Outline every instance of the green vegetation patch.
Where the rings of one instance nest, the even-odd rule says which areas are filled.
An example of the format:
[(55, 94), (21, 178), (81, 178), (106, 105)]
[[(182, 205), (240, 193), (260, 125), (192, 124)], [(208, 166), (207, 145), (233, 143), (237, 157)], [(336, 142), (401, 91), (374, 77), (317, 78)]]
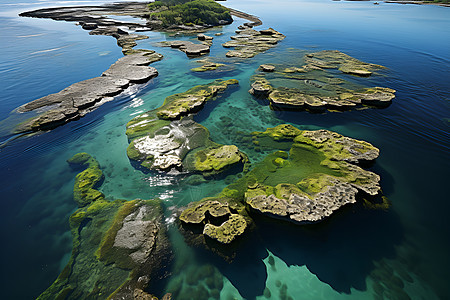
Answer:
[[(90, 195), (85, 193), (78, 193), (81, 202), (86, 204), (73, 213), (70, 218), (70, 225), (73, 242), (72, 254), (69, 262), (52, 285), (37, 298), (40, 299), (107, 299), (113, 295), (128, 298), (133, 298), (133, 292), (136, 288), (143, 289), (147, 286), (148, 282), (138, 282), (138, 278), (143, 275), (150, 276), (152, 271), (159, 267), (153, 261), (160, 261), (162, 257), (157, 257), (167, 245), (165, 233), (160, 224), (162, 216), (161, 206), (159, 200), (138, 200), (128, 201), (122, 200), (108, 201), (103, 197), (90, 202)], [(98, 163), (93, 157), (86, 153), (80, 153), (68, 160), (72, 164), (82, 164), (94, 168), (98, 168)], [(75, 186), (80, 186), (76, 181)], [(90, 189), (99, 192), (92, 187)], [(78, 192), (74, 188), (74, 194)]]
[[(238, 221), (238, 217), (231, 219), (233, 213), (248, 219), (247, 209), (251, 208), (269, 216), (282, 217), (295, 222), (316, 222), (322, 220), (344, 205), (355, 202), (357, 193), (361, 191), (371, 196), (380, 194), (379, 176), (358, 166), (361, 163), (365, 163), (375, 160), (379, 154), (379, 150), (367, 142), (355, 140), (327, 130), (307, 131), (298, 129), (291, 125), (286, 124), (271, 128), (263, 132), (253, 132), (253, 142), (257, 144), (265, 151), (273, 151), (262, 161), (254, 165), (252, 169), (241, 178), (229, 185), (215, 198), (206, 198), (190, 205), (180, 216), (180, 220), (185, 223), (203, 224), (203, 233), (224, 243), (230, 243), (233, 239), (228, 233), (235, 232)], [(221, 220), (221, 224), (216, 224), (207, 218), (212, 214), (213, 205), (226, 205), (232, 200), (236, 203), (240, 203), (240, 209), (230, 210)], [(195, 221), (189, 220), (188, 216), (195, 216)], [(227, 228), (233, 224), (234, 228)], [(251, 220), (246, 223), (251, 225)]]
[(201, 173), (205, 176), (211, 176), (222, 172), (242, 162), (248, 168), (248, 157), (232, 145), (224, 146), (211, 141), (208, 129), (186, 117), (191, 115), (201, 110), (206, 102), (213, 100), (219, 93), (223, 92), (230, 86), (238, 85), (238, 81), (234, 79), (227, 80), (216, 80), (207, 84), (196, 86), (184, 92), (166, 97), (162, 106), (156, 109), (137, 116), (128, 123), (126, 133), (130, 141), (127, 151), (128, 158), (139, 162), (145, 168), (158, 170), (183, 169), (193, 172)]
[(103, 179), (103, 174), (99, 167), (99, 165), (97, 161), (87, 153), (78, 153), (67, 161), (71, 164), (87, 166), (87, 168), (76, 176), (74, 188), (73, 190), (74, 194), (74, 199), (80, 208), (90, 204), (95, 201), (104, 199), (104, 195), (99, 191), (95, 189), (96, 185)]
[(191, 1), (187, 0), (161, 0), (149, 4), (150, 13), (150, 17), (158, 19), (161, 23), (162, 27), (166, 28), (175, 25), (190, 25), (194, 24), (199, 25), (213, 25), (213, 26), (231, 23), (232, 19), (230, 12), (227, 8), (212, 0), (195, 0)]

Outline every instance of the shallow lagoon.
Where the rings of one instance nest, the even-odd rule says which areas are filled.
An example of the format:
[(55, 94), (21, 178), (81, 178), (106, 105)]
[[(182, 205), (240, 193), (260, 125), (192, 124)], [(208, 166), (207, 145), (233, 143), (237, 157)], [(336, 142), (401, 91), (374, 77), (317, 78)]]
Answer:
[[(260, 16), (264, 23), (263, 28), (273, 27), (288, 37), (275, 48), (236, 65), (236, 70), (219, 75), (222, 79), (237, 78), (241, 87), (209, 104), (195, 119), (210, 130), (212, 140), (224, 144), (235, 143), (256, 162), (264, 157), (249, 144), (237, 144), (238, 131), (254, 131), (288, 122), (302, 129), (329, 129), (354, 138), (366, 140), (381, 149), (381, 155), (372, 169), (382, 176), (382, 187), (392, 204), (388, 211), (370, 211), (359, 204), (347, 207), (322, 224), (301, 227), (258, 218), (256, 231), (241, 245), (232, 263), (209, 251), (186, 244), (173, 221), (173, 208), (220, 192), (232, 178), (220, 178), (195, 186), (187, 186), (176, 177), (143, 173), (133, 168), (126, 156), (125, 124), (137, 114), (158, 107), (167, 96), (210, 81), (217, 76), (188, 72), (197, 64), (187, 59), (184, 53), (168, 48), (158, 48), (153, 44), (168, 37), (159, 33), (150, 33), (150, 39), (138, 42), (140, 47), (147, 47), (164, 54), (165, 59), (154, 64), (160, 75), (137, 94), (121, 97), (83, 118), (45, 134), (13, 141), (1, 148), (0, 181), (3, 208), (1, 213), (2, 259), (2, 299), (27, 299), (36, 297), (51, 284), (69, 259), (72, 244), (67, 218), (77, 207), (71, 196), (75, 174), (65, 161), (76, 153), (84, 150), (99, 159), (106, 177), (101, 189), (108, 197), (126, 199), (159, 197), (164, 200), (166, 219), (175, 256), (171, 278), (151, 287), (160, 295), (176, 281), (183, 281), (188, 292), (187, 278), (196, 275), (203, 265), (213, 264), (225, 278), (221, 297), (263, 298), (264, 287), (268, 287), (274, 300), (285, 290), (294, 299), (374, 299), (373, 278), (395, 282), (387, 288), (393, 292), (399, 287), (413, 299), (446, 299), (450, 294), (447, 284), (449, 264), (450, 235), (446, 212), (449, 207), (445, 189), (448, 176), (449, 118), (450, 11), (444, 7), (385, 4), (375, 6), (369, 2), (298, 1), (268, 2), (231, 0), (226, 5)], [(2, 101), (0, 110), (2, 121), (12, 109), (28, 101), (62, 89), (72, 83), (98, 75), (122, 55), (113, 38), (93, 36), (69, 23), (18, 18), (11, 11), (20, 12), (36, 5), (3, 5), (0, 20), (3, 30), (0, 57)], [(390, 69), (368, 79), (345, 77), (356, 82), (389, 87), (398, 90), (393, 104), (385, 109), (370, 109), (317, 115), (306, 112), (275, 112), (249, 95), (250, 78), (260, 64), (284, 59), (290, 48), (312, 51), (337, 49), (363, 61), (384, 65)], [(223, 58), (227, 50), (220, 46), (244, 20), (239, 20), (223, 29), (224, 35), (215, 38), (210, 56)], [(274, 265), (269, 264), (268, 251), (274, 256)]]

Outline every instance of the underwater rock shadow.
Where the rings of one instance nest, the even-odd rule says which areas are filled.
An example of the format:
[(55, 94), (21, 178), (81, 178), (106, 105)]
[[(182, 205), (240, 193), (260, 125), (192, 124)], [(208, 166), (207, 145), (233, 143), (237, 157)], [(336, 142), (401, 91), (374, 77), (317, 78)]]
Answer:
[(374, 268), (373, 261), (388, 257), (395, 257), (395, 245), (401, 242), (403, 235), (403, 230), (398, 217), (393, 211), (373, 210), (365, 208), (360, 202), (355, 205), (351, 205), (344, 207), (333, 216), (321, 223), (301, 226), (273, 221), (268, 221), (264, 216), (254, 217), (258, 233), (261, 237), (266, 248), (289, 265), (304, 265), (323, 282), (327, 283), (336, 291), (342, 293), (350, 293), (352, 288), (359, 290), (366, 290), (366, 278)]
[(200, 258), (206, 262), (214, 264), (220, 271), (237, 289), (244, 299), (253, 299), (263, 294), (267, 278), (266, 267), (262, 260), (267, 257), (267, 249), (289, 265), (305, 266), (323, 282), (329, 285), (339, 293), (350, 293), (351, 289), (366, 290), (366, 279), (374, 268), (373, 262), (383, 258), (395, 258), (395, 245), (400, 243), (403, 237), (403, 230), (398, 217), (393, 211), (373, 210), (368, 209), (358, 203), (343, 208), (328, 219), (318, 224), (298, 225), (280, 220), (274, 220), (260, 214), (252, 214), (257, 229), (245, 236), (245, 240), (241, 240), (231, 263), (223, 260), (223, 258), (205, 249), (197, 249)]
[(219, 105), (219, 103), (224, 101), (234, 93), (241, 89), (240, 82), (238, 85), (232, 86), (231, 86), (224, 91), (220, 93), (211, 100), (210, 101), (206, 101), (204, 105), (201, 110), (196, 113), (193, 117), (194, 121), (200, 124), (207, 119), (208, 119), (213, 110)]

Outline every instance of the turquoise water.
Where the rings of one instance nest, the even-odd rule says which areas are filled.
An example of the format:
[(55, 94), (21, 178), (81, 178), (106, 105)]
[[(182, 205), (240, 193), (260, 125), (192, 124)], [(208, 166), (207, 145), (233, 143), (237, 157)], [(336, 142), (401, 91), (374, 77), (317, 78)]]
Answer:
[[(178, 177), (143, 173), (133, 168), (126, 155), (125, 124), (137, 114), (158, 107), (167, 96), (219, 77), (212, 75), (196, 75), (188, 71), (197, 64), (177, 50), (156, 47), (155, 43), (169, 38), (162, 33), (148, 33), (150, 39), (139, 41), (139, 47), (153, 49), (165, 55), (164, 60), (154, 64), (160, 75), (137, 92), (132, 91), (81, 119), (44, 134), (10, 141), (0, 151), (1, 238), (1, 299), (34, 299), (53, 282), (68, 260), (72, 244), (67, 217), (77, 208), (71, 197), (75, 174), (65, 161), (80, 150), (90, 153), (99, 160), (106, 177), (101, 189), (108, 197), (126, 199), (159, 197), (164, 200), (166, 220), (175, 255), (170, 278), (151, 287), (159, 296), (181, 282), (183, 291), (193, 291), (187, 279), (199, 273), (205, 265), (213, 265), (224, 278), (220, 298), (264, 299), (264, 288), (270, 289), (272, 299), (281, 299), (285, 294), (297, 299), (372, 299), (380, 281), (387, 287), (386, 299), (402, 299), (406, 294), (412, 299), (449, 299), (450, 235), (447, 212), (450, 207), (447, 196), (450, 105), (450, 10), (442, 7), (386, 4), (375, 6), (370, 2), (296, 1), (244, 1), (230, 0), (227, 5), (262, 17), (265, 27), (273, 27), (288, 37), (275, 48), (237, 65), (233, 71), (217, 75), (224, 79), (235, 78), (240, 81), (240, 87), (209, 105), (195, 119), (209, 129), (213, 140), (224, 144), (235, 143), (256, 162), (264, 156), (236, 138), (238, 132), (260, 130), (287, 122), (305, 129), (327, 129), (370, 142), (380, 148), (381, 154), (372, 170), (381, 175), (383, 191), (393, 204), (388, 211), (371, 211), (358, 204), (346, 208), (321, 224), (304, 227), (256, 218), (257, 228), (239, 247), (234, 260), (230, 261), (204, 249), (187, 245), (172, 220), (176, 207), (216, 194), (233, 178), (220, 178), (195, 186), (188, 186)], [(113, 38), (90, 35), (73, 24), (49, 20), (18, 18), (16, 13), (42, 6), (81, 4), (86, 2), (63, 1), (16, 2), (1, 0), (0, 21), (0, 88), (3, 97), (0, 103), (1, 142), (11, 137), (4, 131), (14, 123), (8, 113), (21, 104), (60, 90), (72, 83), (99, 75), (122, 55)], [(397, 89), (397, 97), (389, 108), (316, 115), (305, 112), (274, 112), (264, 103), (254, 100), (248, 93), (250, 78), (260, 63), (286, 61), (291, 48), (312, 51), (337, 49), (363, 61), (384, 65), (390, 69), (368, 79), (345, 78), (357, 82)], [(225, 59), (226, 49), (220, 47), (244, 20), (237, 19), (235, 23), (212, 32), (222, 31), (225, 35), (215, 38), (210, 56)], [(274, 257), (273, 264), (269, 264), (269, 255)]]

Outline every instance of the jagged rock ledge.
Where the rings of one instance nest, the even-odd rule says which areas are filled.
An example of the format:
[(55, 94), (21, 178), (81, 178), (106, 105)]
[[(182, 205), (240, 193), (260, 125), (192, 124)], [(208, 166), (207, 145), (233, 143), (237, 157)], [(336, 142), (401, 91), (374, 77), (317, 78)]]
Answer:
[(147, 52), (132, 54), (121, 58), (100, 76), (73, 84), (60, 92), (43, 97), (23, 105), (16, 110), (20, 113), (34, 111), (38, 113), (39, 115), (19, 124), (15, 130), (18, 133), (36, 131), (49, 130), (81, 117), (92, 111), (104, 103), (113, 99), (131, 85), (145, 83), (159, 74), (156, 69), (148, 66), (150, 63), (161, 60), (163, 56), (153, 51), (148, 50)]

